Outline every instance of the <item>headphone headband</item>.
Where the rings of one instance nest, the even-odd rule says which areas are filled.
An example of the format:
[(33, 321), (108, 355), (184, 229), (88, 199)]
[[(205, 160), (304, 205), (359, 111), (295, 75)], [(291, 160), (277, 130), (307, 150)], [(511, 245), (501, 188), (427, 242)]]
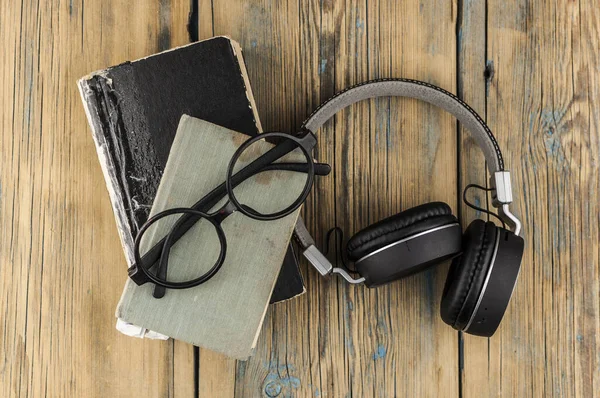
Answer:
[(489, 128), (480, 116), (468, 105), (454, 95), (443, 89), (421, 81), (397, 78), (395, 79), (382, 79), (369, 81), (358, 84), (340, 92), (318, 107), (304, 123), (302, 128), (315, 132), (328, 120), (341, 110), (355, 103), (366, 99), (389, 96), (395, 96), (419, 99), (441, 108), (455, 116), (470, 132), (484, 153), (491, 174), (504, 171), (504, 164), (502, 155), (497, 142)]
[[(473, 109), (454, 95), (440, 88), (424, 82), (405, 79), (383, 79), (358, 84), (337, 94), (317, 108), (302, 126), (302, 133), (307, 135), (315, 132), (339, 111), (359, 101), (371, 98), (395, 96), (415, 98), (441, 108), (455, 116), (470, 132), (484, 153), (491, 176), (492, 205), (498, 208), (498, 216), (503, 222), (503, 229), (490, 222), (475, 219), (468, 228), (463, 242), (460, 225), (446, 203), (431, 203), (418, 206), (382, 220), (356, 233), (347, 244), (348, 258), (355, 262), (355, 270), (361, 277), (356, 278), (348, 274), (345, 268), (336, 268), (319, 250), (301, 218), (296, 223), (294, 234), (303, 251), (305, 257), (321, 275), (336, 273), (352, 284), (364, 283), (368, 287), (375, 287), (421, 271), (434, 264), (454, 257), (442, 296), (441, 315), (443, 320), (454, 328), (472, 334), (489, 337), (494, 333), (504, 314), (517, 279), (523, 253), (524, 241), (519, 235), (521, 223), (509, 210), (512, 194), (509, 172), (504, 170), (503, 158), (497, 142), (487, 125)], [(504, 223), (510, 225), (514, 232), (505, 229)]]
[[(513, 228), (514, 235), (518, 236), (521, 228), (520, 220), (510, 212), (509, 205), (513, 199), (509, 172), (504, 170), (504, 162), (498, 143), (489, 128), (483, 120), (470, 106), (448, 91), (425, 82), (399, 78), (367, 81), (353, 86), (338, 93), (318, 107), (302, 125), (302, 129), (315, 133), (327, 121), (341, 110), (357, 102), (367, 99), (388, 96), (395, 96), (413, 98), (421, 100), (441, 108), (455, 116), (469, 131), (483, 151), (491, 174), (490, 184), (493, 188), (492, 205), (498, 208), (500, 217)], [(303, 254), (316, 269), (323, 275), (338, 273), (350, 283), (364, 283), (364, 278), (354, 279), (341, 268), (334, 268), (327, 258), (316, 248), (315, 243), (303, 222), (300, 217), (293, 232), (303, 250)]]

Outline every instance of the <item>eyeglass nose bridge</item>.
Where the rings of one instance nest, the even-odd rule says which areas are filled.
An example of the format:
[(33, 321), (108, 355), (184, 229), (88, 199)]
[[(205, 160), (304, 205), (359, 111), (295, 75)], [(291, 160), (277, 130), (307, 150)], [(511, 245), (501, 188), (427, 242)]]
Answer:
[(232, 214), (238, 210), (237, 206), (229, 199), (224, 205), (215, 212), (209, 215), (217, 225), (220, 225), (223, 221), (225, 219)]

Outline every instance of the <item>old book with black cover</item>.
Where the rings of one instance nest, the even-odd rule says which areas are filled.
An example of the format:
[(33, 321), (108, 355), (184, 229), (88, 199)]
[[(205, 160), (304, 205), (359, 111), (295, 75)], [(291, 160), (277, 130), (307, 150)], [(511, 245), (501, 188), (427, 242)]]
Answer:
[[(262, 132), (239, 44), (226, 37), (216, 37), (93, 73), (81, 79), (78, 83), (109, 192), (126, 258), (129, 265), (133, 263), (133, 243), (138, 230), (148, 218), (181, 116), (185, 114), (252, 136)], [(285, 300), (305, 292), (297, 261), (290, 245), (270, 302)]]

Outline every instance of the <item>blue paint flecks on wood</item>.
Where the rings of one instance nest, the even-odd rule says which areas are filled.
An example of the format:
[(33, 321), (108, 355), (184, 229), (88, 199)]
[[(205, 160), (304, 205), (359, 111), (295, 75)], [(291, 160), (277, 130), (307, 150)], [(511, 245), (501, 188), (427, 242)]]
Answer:
[(315, 397), (319, 397), (320, 395), (320, 391), (318, 387), (313, 385), (314, 384), (308, 384), (308, 387), (311, 389), (315, 388), (314, 389), (314, 395)]
[(385, 357), (387, 353), (386, 347), (381, 344), (380, 343), (377, 347), (376, 353), (375, 351), (372, 356), (373, 360), (377, 360)]
[(542, 110), (540, 116), (540, 120), (544, 129), (549, 128), (553, 126), (555, 127), (561, 124), (562, 120), (564, 117), (567, 111), (566, 109), (562, 110), (549, 110), (545, 109), (547, 110)]
[(237, 361), (236, 374), (236, 378), (237, 376), (240, 380), (241, 379), (245, 376), (246, 371), (246, 367), (248, 363), (247, 361)]
[[(478, 194), (477, 196), (474, 197), (474, 202), (475, 206), (481, 208), (481, 199)], [(480, 210), (476, 210), (476, 216), (477, 218), (481, 218), (482, 213)]]
[(267, 396), (272, 397), (276, 397), (280, 395), (282, 389), (281, 384), (274, 382), (269, 382), (265, 387), (265, 392)]
[(256, 48), (257, 46), (257, 42), (256, 40), (252, 40), (251, 42), (251, 46), (252, 48)]
[(351, 356), (354, 356), (354, 346), (351, 337), (347, 336), (344, 339), (344, 344), (347, 350), (348, 350), (348, 354)]
[(544, 135), (544, 145), (548, 157), (554, 159), (560, 168), (564, 165), (566, 160), (564, 150), (561, 143), (561, 134), (563, 133), (564, 125), (563, 120), (568, 110), (564, 109), (562, 110), (542, 110), (539, 117), (540, 123), (540, 128)]
[(292, 389), (297, 389), (300, 387), (301, 383), (299, 378), (291, 375), (290, 373), (295, 370), (294, 366), (290, 364), (282, 365), (278, 365), (276, 358), (272, 358), (269, 362), (266, 361), (262, 364), (269, 369), (269, 373), (263, 382), (264, 390), (265, 394), (269, 397), (279, 397), (277, 396), (289, 397), (294, 396)]
[(289, 376), (283, 377), (279, 377), (279, 375), (270, 373), (265, 380), (265, 385), (264, 390), (267, 396), (271, 397), (275, 397), (279, 396), (283, 392), (283, 397), (288, 397), (295, 396), (290, 389), (298, 389), (300, 386), (300, 381), (297, 377)]
[(377, 328), (383, 335), (387, 335), (388, 333), (388, 327), (386, 321), (385, 323), (385, 318), (384, 316), (380, 316), (377, 320)]
[(548, 136), (545, 141), (545, 145), (547, 154), (550, 156), (555, 156), (559, 153), (561, 145), (559, 141), (560, 140), (557, 140), (553, 133), (554, 132), (550, 130), (547, 134)]
[(326, 69), (327, 63), (328, 62), (327, 59), (321, 59), (318, 71), (319, 76), (320, 75), (324, 73)]
[(359, 17), (357, 17), (356, 20), (356, 27), (358, 30), (362, 30), (364, 27), (364, 20), (363, 20)]
[(583, 342), (584, 338), (583, 335), (579, 334), (577, 334), (576, 338), (578, 342)]
[(354, 347), (352, 337), (353, 334), (351, 330), (351, 326), (352, 322), (350, 317), (353, 310), (353, 302), (348, 298), (347, 293), (344, 294), (346, 305), (344, 312), (344, 318), (345, 322), (344, 323), (345, 333), (344, 344), (349, 355), (353, 357), (355, 352)]

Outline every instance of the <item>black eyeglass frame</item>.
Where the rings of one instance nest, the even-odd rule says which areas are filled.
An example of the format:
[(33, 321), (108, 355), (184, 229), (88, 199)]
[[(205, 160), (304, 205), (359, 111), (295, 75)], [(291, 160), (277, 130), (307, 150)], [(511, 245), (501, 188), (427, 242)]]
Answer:
[[(229, 163), (225, 182), (227, 192), (229, 199), (236, 207), (240, 212), (251, 218), (264, 221), (269, 221), (282, 218), (290, 214), (303, 204), (311, 190), (314, 180), (315, 168), (314, 161), (310, 153), (315, 146), (317, 141), (313, 133), (309, 132), (300, 137), (289, 134), (277, 132), (271, 132), (258, 135), (246, 141), (237, 149)], [(240, 204), (234, 193), (233, 174), (236, 163), (239, 158), (246, 149), (259, 140), (270, 140), (268, 139), (281, 138), (293, 141), (303, 153), (306, 159), (309, 168), (305, 185), (299, 197), (287, 208), (281, 211), (269, 214), (262, 214), (247, 206)], [(280, 152), (284, 154), (277, 157), (279, 158), (287, 154), (296, 148), (287, 149), (288, 143), (284, 141), (268, 151), (243, 169), (238, 172), (239, 174), (245, 169), (255, 163), (260, 167), (260, 159), (267, 156), (269, 152), (274, 151), (274, 156)]]
[[(329, 165), (318, 163), (316, 168), (311, 153), (317, 142), (315, 135), (308, 130), (303, 130), (298, 136), (280, 132), (263, 133), (246, 140), (236, 151), (229, 162), (225, 183), (216, 188), (190, 208), (174, 208), (163, 211), (148, 219), (137, 234), (134, 244), (134, 256), (135, 264), (127, 270), (129, 276), (138, 286), (150, 282), (155, 284), (154, 298), (164, 297), (165, 289), (184, 289), (194, 287), (206, 282), (216, 275), (225, 261), (227, 249), (227, 241), (220, 223), (237, 210), (251, 218), (264, 221), (280, 219), (292, 213), (302, 205), (309, 194), (314, 182), (314, 175), (327, 175), (331, 169)], [(200, 277), (185, 282), (171, 282), (166, 280), (169, 253), (172, 245), (200, 219), (206, 219), (215, 227), (221, 247), (219, 255), (213, 266)], [(299, 197), (284, 210), (268, 214), (263, 214), (239, 202), (233, 191), (237, 185), (254, 175), (267, 170), (287, 170), (307, 173), (307, 180)], [(140, 251), (141, 239), (150, 226), (163, 218), (175, 214), (182, 214), (166, 236), (152, 247), (142, 258)], [(260, 140), (284, 140), (234, 174), (234, 169), (239, 158), (248, 147)], [(299, 147), (306, 158), (307, 163), (272, 163)], [(223, 196), (223, 187), (229, 200), (215, 213), (208, 213), (202, 210), (213, 207)], [(158, 261), (159, 269), (155, 275), (149, 271)], [(164, 275), (164, 280), (159, 276)]]

